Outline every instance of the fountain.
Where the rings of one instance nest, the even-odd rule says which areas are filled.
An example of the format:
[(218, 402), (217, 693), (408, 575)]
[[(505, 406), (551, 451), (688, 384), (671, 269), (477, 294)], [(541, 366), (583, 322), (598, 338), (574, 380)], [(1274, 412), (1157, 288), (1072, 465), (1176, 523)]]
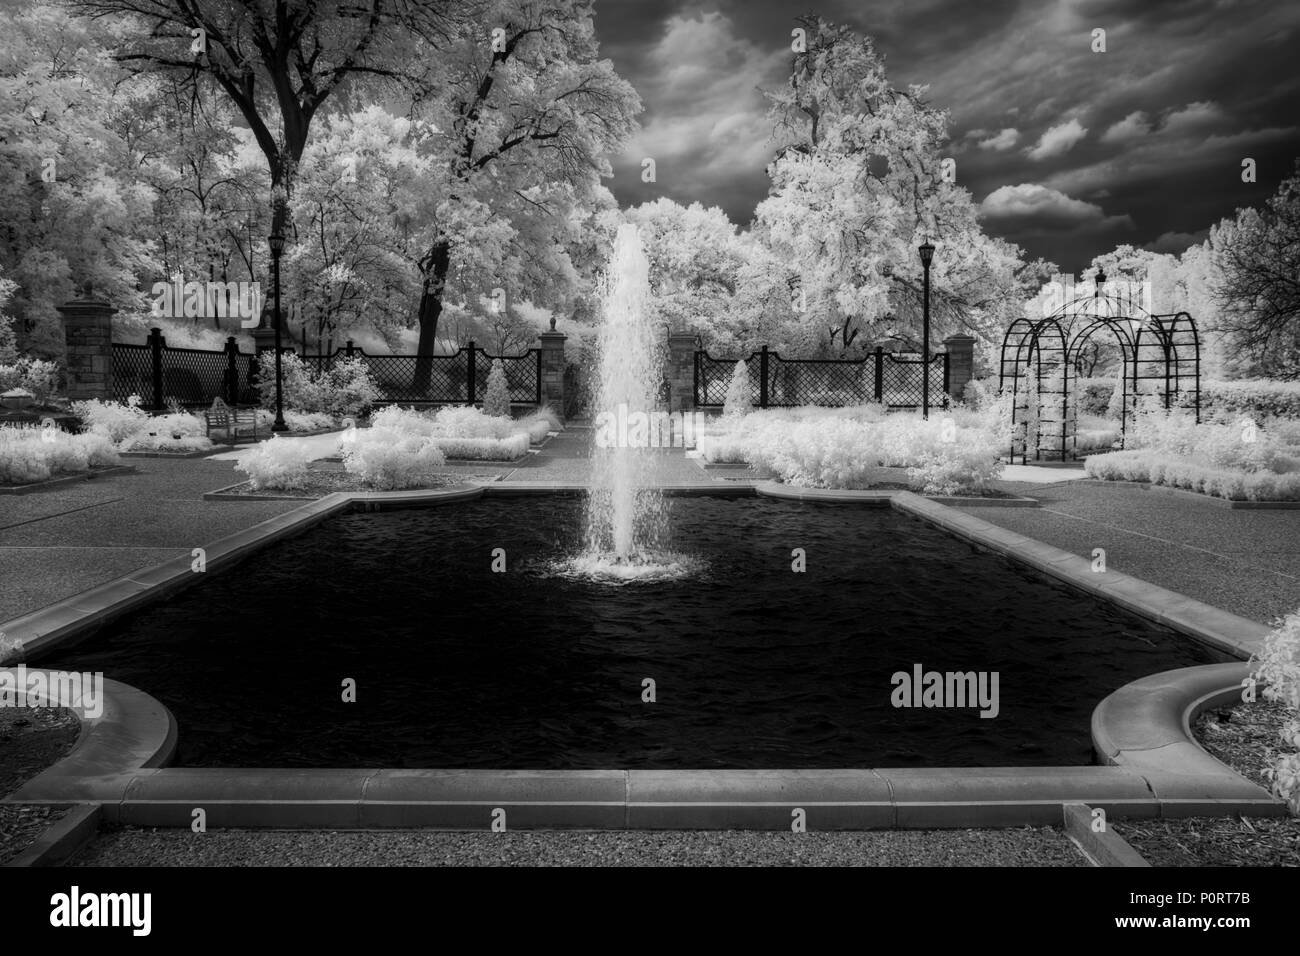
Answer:
[[(569, 569), (587, 576), (623, 581), (670, 578), (684, 574), (690, 562), (664, 551), (664, 502), (655, 488), (640, 487), (654, 467), (655, 450), (635, 441), (598, 441), (593, 449), (592, 480), (588, 502), (585, 552), (569, 564)], [(664, 357), (654, 324), (648, 261), (635, 225), (625, 224), (619, 228), (600, 291), (603, 320), (598, 339), (599, 358), (592, 406), (598, 417), (653, 411), (661, 382)]]

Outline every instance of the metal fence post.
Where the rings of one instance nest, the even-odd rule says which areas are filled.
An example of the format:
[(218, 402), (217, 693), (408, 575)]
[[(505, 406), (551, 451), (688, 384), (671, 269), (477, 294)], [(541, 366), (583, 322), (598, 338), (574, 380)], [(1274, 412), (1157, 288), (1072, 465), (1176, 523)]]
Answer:
[(943, 393), (945, 397), (944, 406), (948, 406), (950, 397), (949, 393), (950, 381), (950, 357), (948, 352), (943, 353)]
[(345, 354), (348, 359), (352, 358), (354, 354), (354, 349), (353, 340), (349, 339), (346, 341)]
[(542, 349), (538, 348), (533, 348), (529, 350), (535, 356), (536, 380), (536, 393), (535, 403), (538, 408), (541, 408), (543, 401), (543, 388)]
[(226, 403), (232, 406), (236, 405), (239, 393), (238, 381), (239, 377), (237, 359), (240, 352), (235, 337), (231, 336), (226, 341), (225, 350), (227, 357), (227, 366), (224, 383), (225, 399)]
[(468, 345), (467, 404), (474, 405), (476, 401), (476, 361), (475, 357), (476, 349), (475, 341), (471, 340)]
[(768, 351), (768, 347), (765, 345), (761, 347), (760, 356), (760, 408), (767, 408), (769, 400), (768, 387), (768, 370), (769, 366)]
[(163, 393), (162, 349), (166, 343), (160, 328), (154, 326), (151, 330), (148, 341), (151, 352), (151, 359), (152, 409), (159, 412), (164, 408)]
[(874, 381), (874, 398), (877, 403), (883, 403), (883, 363), (884, 355), (882, 346), (877, 346), (874, 355), (875, 360)]

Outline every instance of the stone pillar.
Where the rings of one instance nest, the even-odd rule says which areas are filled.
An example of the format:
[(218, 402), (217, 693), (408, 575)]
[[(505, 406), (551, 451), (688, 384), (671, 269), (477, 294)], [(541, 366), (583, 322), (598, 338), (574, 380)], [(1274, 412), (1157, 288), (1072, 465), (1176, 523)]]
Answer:
[(555, 331), (553, 319), (551, 329), (539, 334), (541, 385), (541, 398), (543, 406), (549, 406), (563, 420), (565, 412), (564, 382), (566, 366), (564, 348), (566, 334)]
[[(273, 326), (258, 326), (250, 330), (250, 334), (254, 341), (256, 352), (274, 352), (275, 344), (275, 330)], [(293, 343), (289, 343), (290, 348)]]
[(966, 384), (974, 378), (974, 347), (977, 340), (968, 335), (959, 334), (947, 337), (943, 343), (948, 354), (948, 393), (953, 401), (963, 401)]
[(668, 353), (665, 369), (665, 375), (668, 381), (668, 410), (686, 412), (695, 409), (695, 355), (697, 348), (697, 337), (695, 333), (679, 331), (670, 333), (668, 337)]
[(113, 392), (112, 333), (111, 320), (116, 310), (104, 301), (88, 297), (76, 300), (57, 307), (63, 322), (65, 342), (65, 362), (67, 373), (67, 396), (73, 400), (93, 399), (112, 400)]

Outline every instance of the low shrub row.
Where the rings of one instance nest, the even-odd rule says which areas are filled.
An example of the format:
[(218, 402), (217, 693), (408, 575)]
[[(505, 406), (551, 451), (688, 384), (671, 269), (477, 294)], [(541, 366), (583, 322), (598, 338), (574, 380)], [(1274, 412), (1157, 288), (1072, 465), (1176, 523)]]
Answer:
[(119, 463), (119, 458), (111, 442), (104, 436), (92, 433), (73, 435), (52, 427), (18, 426), (0, 426), (0, 485), (18, 485), (34, 483), (65, 475), (81, 473), (93, 468), (108, 467)]

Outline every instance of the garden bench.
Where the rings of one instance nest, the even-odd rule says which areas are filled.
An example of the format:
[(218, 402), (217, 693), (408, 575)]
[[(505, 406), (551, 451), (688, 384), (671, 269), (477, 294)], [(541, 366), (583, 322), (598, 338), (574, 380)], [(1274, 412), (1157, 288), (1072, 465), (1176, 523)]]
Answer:
[[(256, 441), (259, 437), (256, 407), (227, 406), (221, 399), (216, 399), (211, 407), (204, 412), (205, 416), (207, 436), (215, 441), (219, 435), (224, 442), (237, 443), (242, 439), (246, 439)], [(270, 431), (268, 426), (266, 433), (269, 437)]]

